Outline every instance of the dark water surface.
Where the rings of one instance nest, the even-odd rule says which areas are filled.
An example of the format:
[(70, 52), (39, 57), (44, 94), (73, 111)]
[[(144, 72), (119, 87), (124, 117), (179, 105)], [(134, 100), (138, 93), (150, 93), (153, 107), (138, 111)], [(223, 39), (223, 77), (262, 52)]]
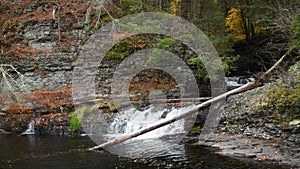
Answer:
[(0, 136), (0, 168), (49, 169), (132, 169), (151, 169), (174, 168), (187, 168), (194, 169), (209, 168), (218, 169), (251, 168), (255, 169), (262, 168), (267, 169), (284, 168), (284, 167), (241, 159), (234, 159), (218, 155), (215, 154), (204, 148), (199, 146), (185, 145), (185, 154), (173, 156), (163, 156), (158, 158), (140, 159), (132, 159), (118, 156), (105, 151), (93, 152), (89, 152), (85, 151), (86, 148), (95, 145), (88, 137), (37, 136), (31, 135), (26, 136), (8, 135), (6, 136)]

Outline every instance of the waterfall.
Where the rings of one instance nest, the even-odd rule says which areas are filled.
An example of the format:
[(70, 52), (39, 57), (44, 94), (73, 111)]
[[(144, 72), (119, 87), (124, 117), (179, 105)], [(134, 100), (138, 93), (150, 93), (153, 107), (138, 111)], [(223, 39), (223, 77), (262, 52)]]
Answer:
[(34, 125), (35, 125), (35, 121), (33, 120), (32, 119), (28, 125), (28, 127), (26, 131), (20, 134), (23, 135), (34, 135), (35, 134)]
[[(128, 107), (121, 109), (116, 113), (109, 113), (100, 111), (100, 112), (96, 111), (88, 115), (90, 116), (83, 117), (81, 123), (88, 136), (98, 145), (115, 138), (127, 135), (131, 133), (170, 119), (183, 113), (195, 107), (195, 105), (187, 105), (183, 107), (172, 107), (160, 106), (160, 104), (151, 104), (150, 106), (138, 108), (132, 107)], [(178, 144), (182, 139), (190, 130), (194, 123), (198, 113), (196, 113), (182, 119), (144, 134), (115, 145), (104, 148), (112, 153), (132, 158), (148, 158), (163, 156), (174, 156), (185, 153), (184, 145)]]
[[(108, 136), (113, 138), (117, 136), (125, 135), (150, 126), (156, 124), (180, 114), (188, 108), (174, 108), (159, 110), (152, 106), (146, 110), (142, 111), (137, 110), (133, 108), (126, 111), (120, 112), (115, 116), (108, 129)], [(183, 119), (173, 123), (142, 135), (135, 139), (140, 139), (159, 138), (168, 135), (185, 134), (189, 129), (186, 128), (187, 125), (185, 119)]]
[[(185, 154), (184, 146), (177, 144), (189, 131), (193, 124), (195, 119), (194, 117), (188, 117), (180, 120), (173, 123), (157, 129), (121, 143), (107, 148), (111, 152), (115, 153), (119, 155), (126, 156), (132, 158), (149, 158), (163, 156), (176, 156), (180, 154)], [(180, 114), (185, 111), (189, 109), (194, 106), (180, 107), (182, 108), (167, 108), (158, 110), (155, 106), (150, 106), (148, 109), (141, 111), (134, 108), (128, 109), (125, 111), (120, 112), (115, 115), (110, 123), (107, 128), (107, 134), (104, 135), (106, 141), (124, 135), (125, 135), (161, 122), (169, 119)]]

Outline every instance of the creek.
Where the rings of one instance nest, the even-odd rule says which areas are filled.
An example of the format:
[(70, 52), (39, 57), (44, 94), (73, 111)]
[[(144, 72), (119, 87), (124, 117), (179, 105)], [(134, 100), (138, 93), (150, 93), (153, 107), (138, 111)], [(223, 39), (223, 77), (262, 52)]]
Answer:
[(203, 168), (220, 168), (224, 169), (245, 168), (254, 168), (252, 169), (262, 168), (269, 169), (282, 168), (284, 167), (257, 162), (246, 159), (235, 159), (215, 154), (213, 151), (201, 146), (178, 144), (176, 153), (163, 155), (163, 151), (159, 157), (151, 158), (137, 158), (135, 159), (127, 158), (112, 154), (106, 151), (90, 152), (85, 149), (94, 145), (94, 144), (89, 137), (77, 137), (55, 136), (27, 135), (25, 136), (15, 135), (4, 135), (0, 137), (0, 168), (4, 168), (41, 169), (39, 168), (48, 169), (65, 169), (69, 168), (84, 169), (135, 169), (180, 168), (200, 169)]

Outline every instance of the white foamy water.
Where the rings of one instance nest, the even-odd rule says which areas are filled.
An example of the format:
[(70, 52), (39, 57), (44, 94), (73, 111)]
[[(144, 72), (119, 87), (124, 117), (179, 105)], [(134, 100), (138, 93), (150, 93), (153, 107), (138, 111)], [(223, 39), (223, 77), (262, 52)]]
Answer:
[[(170, 119), (187, 111), (194, 107), (193, 106), (166, 108), (160, 107), (157, 105), (151, 105), (149, 108), (142, 111), (135, 108), (126, 108), (126, 110), (120, 110), (118, 113), (110, 114), (95, 112), (91, 114), (81, 121), (84, 128), (90, 138), (98, 145), (110, 140), (138, 131)], [(193, 125), (197, 115), (195, 112), (195, 115), (191, 115), (175, 122), (136, 137), (115, 145), (104, 148), (112, 153), (132, 158), (148, 158), (166, 156), (175, 156), (185, 154), (185, 150), (183, 145), (178, 144), (181, 140), (190, 130)]]
[(34, 125), (35, 125), (35, 121), (33, 120), (32, 119), (28, 125), (28, 127), (26, 131), (20, 134), (23, 135), (34, 135), (35, 134)]
[[(132, 108), (122, 112), (119, 112), (114, 118), (108, 129), (108, 133), (110, 133), (105, 136), (112, 138), (119, 136), (128, 134), (154, 125), (170, 119), (181, 114), (191, 108), (192, 106), (181, 108), (174, 108), (159, 110), (152, 106), (146, 110), (142, 111)], [(140, 139), (159, 138), (168, 135), (185, 134), (193, 124), (190, 125), (186, 124), (188, 122), (184, 119), (180, 120), (165, 126), (139, 136), (134, 139)]]
[[(175, 157), (179, 155), (185, 154), (185, 150), (183, 145), (179, 145), (178, 142), (188, 133), (194, 122), (195, 116), (192, 115), (188, 117), (167, 125), (126, 141), (110, 147), (105, 148), (110, 152), (125, 156), (132, 158), (149, 158), (166, 156), (170, 156)], [(107, 134), (105, 134), (105, 140), (113, 139), (154, 125), (170, 119), (181, 114), (190, 109), (194, 106), (182, 107), (178, 108), (158, 109), (154, 106), (150, 106), (149, 108), (143, 111), (140, 111), (134, 108), (131, 108), (116, 114), (107, 129)]]

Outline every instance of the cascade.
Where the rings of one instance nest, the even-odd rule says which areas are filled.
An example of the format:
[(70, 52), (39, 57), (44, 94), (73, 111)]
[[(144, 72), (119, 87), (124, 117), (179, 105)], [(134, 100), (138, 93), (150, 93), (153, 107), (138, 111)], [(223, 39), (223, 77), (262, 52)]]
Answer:
[[(175, 157), (181, 154), (185, 154), (184, 146), (177, 143), (189, 132), (189, 131), (193, 124), (195, 119), (192, 117), (186, 118), (139, 136), (130, 140), (124, 142), (106, 149), (112, 152), (121, 155), (133, 158), (150, 158), (162, 156), (170, 156)], [(181, 107), (179, 108), (174, 107), (172, 108), (157, 109), (155, 106), (149, 106), (149, 108), (145, 110), (138, 110), (134, 108), (130, 108), (125, 111), (120, 112), (115, 115), (106, 130), (107, 132), (104, 136), (105, 140), (109, 140), (145, 128), (176, 116), (189, 109), (194, 106)]]
[[(151, 106), (147, 109), (142, 111), (132, 108), (122, 112), (120, 112), (115, 116), (108, 129), (108, 133), (110, 133), (105, 136), (113, 138), (117, 136), (129, 134), (129, 133), (148, 127), (152, 125), (171, 118), (183, 112), (186, 108), (169, 108), (158, 110), (153, 106)], [(186, 129), (187, 124), (185, 118), (176, 122), (160, 128), (151, 132), (147, 133), (136, 138), (136, 139), (140, 139), (159, 138), (163, 136), (170, 135), (179, 135), (184, 134), (190, 129)]]
[(35, 125), (35, 121), (33, 120), (32, 119), (28, 125), (28, 127), (26, 131), (20, 134), (23, 135), (34, 135), (35, 134), (34, 125)]

